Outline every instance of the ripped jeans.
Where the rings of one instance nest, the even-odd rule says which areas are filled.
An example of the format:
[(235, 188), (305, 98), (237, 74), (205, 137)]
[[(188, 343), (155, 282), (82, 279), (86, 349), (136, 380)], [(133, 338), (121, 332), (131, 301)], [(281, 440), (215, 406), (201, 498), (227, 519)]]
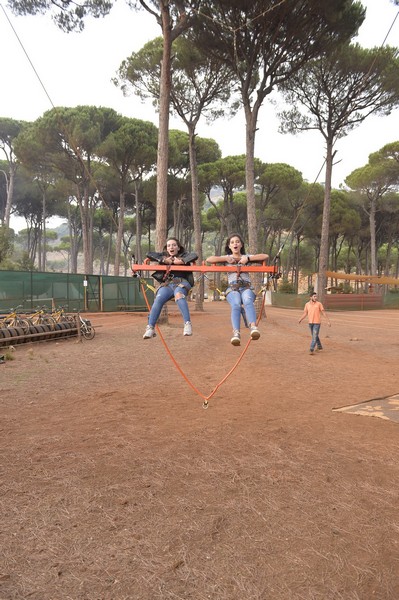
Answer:
[(169, 300), (179, 294), (183, 294), (183, 297), (175, 301), (182, 315), (184, 322), (190, 321), (190, 316), (188, 304), (186, 297), (191, 288), (190, 284), (186, 281), (182, 280), (181, 284), (171, 282), (167, 285), (160, 286), (157, 291), (155, 298), (148, 317), (148, 324), (154, 327), (159, 317), (164, 304)]
[(248, 288), (242, 288), (238, 291), (231, 291), (227, 294), (226, 299), (230, 305), (231, 309), (231, 321), (233, 329), (240, 331), (241, 307), (243, 304), (248, 324), (252, 323), (256, 323), (256, 312), (254, 304), (256, 296), (253, 290), (247, 287)]

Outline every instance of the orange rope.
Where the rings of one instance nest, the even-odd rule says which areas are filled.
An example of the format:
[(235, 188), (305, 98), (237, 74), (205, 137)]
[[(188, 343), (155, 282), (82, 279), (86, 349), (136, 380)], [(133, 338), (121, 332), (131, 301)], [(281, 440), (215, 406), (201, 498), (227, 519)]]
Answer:
[[(214, 388), (209, 395), (205, 395), (191, 382), (177, 362), (166, 342), (162, 334), (158, 324), (156, 326), (157, 331), (166, 350), (175, 366), (187, 383), (193, 390), (198, 395), (204, 400), (203, 407), (208, 408), (208, 402), (215, 394), (221, 386), (230, 376), (238, 366), (245, 354), (252, 340), (250, 337), (248, 341), (236, 362), (230, 370)], [(140, 282), (141, 287), (148, 310), (150, 311), (150, 306), (142, 280)], [(263, 295), (263, 302), (257, 320), (257, 325), (261, 318), (264, 306), (265, 299), (265, 295)]]

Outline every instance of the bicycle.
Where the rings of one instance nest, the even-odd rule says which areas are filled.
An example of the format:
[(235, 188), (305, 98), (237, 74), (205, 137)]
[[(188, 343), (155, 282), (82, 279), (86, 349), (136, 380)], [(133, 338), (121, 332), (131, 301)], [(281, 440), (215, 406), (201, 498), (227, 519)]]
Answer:
[(0, 328), (21, 328), (24, 334), (29, 334), (30, 328), (30, 324), (28, 320), (20, 316), (17, 312), (18, 309), (23, 307), (20, 305), (15, 308), (11, 308), (9, 314), (4, 317), (0, 319)]
[(90, 321), (81, 317), (78, 313), (78, 317), (80, 321), (80, 331), (82, 335), (85, 339), (93, 339), (95, 335), (95, 330)]
[(74, 322), (74, 317), (71, 315), (66, 313), (64, 309), (64, 307), (60, 307), (56, 310), (52, 311), (51, 316), (54, 319), (55, 323), (70, 322), (68, 323)]
[(51, 315), (47, 313), (48, 307), (44, 306), (40, 308), (37, 307), (36, 311), (32, 314), (27, 317), (27, 319), (31, 326), (43, 325), (50, 326), (54, 330), (56, 322)]

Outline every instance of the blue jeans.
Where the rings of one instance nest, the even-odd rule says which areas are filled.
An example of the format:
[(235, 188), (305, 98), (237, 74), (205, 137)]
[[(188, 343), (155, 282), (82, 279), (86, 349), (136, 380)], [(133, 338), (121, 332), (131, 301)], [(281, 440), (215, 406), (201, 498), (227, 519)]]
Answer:
[(322, 349), (322, 345), (319, 338), (320, 324), (314, 323), (309, 323), (309, 326), (312, 337), (310, 348), (311, 351), (314, 351), (316, 344), (318, 348), (318, 349)]
[(231, 321), (233, 330), (240, 330), (241, 308), (242, 304), (244, 308), (248, 323), (256, 323), (256, 313), (254, 303), (256, 296), (252, 289), (248, 288), (242, 288), (238, 291), (231, 291), (227, 294), (226, 298), (231, 308)]
[(185, 322), (190, 321), (190, 316), (188, 304), (186, 297), (191, 287), (188, 282), (184, 282), (180, 285), (172, 282), (167, 285), (159, 287), (156, 294), (155, 298), (148, 317), (148, 325), (155, 326), (164, 305), (167, 301), (179, 294), (183, 294), (182, 298), (176, 300), (176, 303), (182, 315)]

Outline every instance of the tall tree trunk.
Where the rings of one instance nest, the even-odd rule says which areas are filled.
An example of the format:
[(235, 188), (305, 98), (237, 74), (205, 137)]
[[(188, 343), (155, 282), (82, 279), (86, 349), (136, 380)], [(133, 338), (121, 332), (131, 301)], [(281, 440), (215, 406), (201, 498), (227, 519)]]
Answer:
[[(198, 258), (199, 264), (202, 264), (202, 247), (201, 224), (201, 220), (199, 200), (198, 177), (198, 172), (194, 128), (189, 127), (189, 157), (190, 163), (191, 185), (193, 221), (194, 235), (194, 248)], [(197, 311), (203, 311), (204, 279), (203, 276), (200, 280), (200, 293), (196, 293), (196, 305), (195, 307)]]
[(227, 231), (227, 235), (231, 235), (232, 233), (236, 232), (236, 218), (233, 211), (234, 204), (233, 199), (233, 191), (225, 190), (224, 195), (223, 220), (225, 224), (225, 227)]
[(384, 273), (385, 277), (390, 275), (390, 267), (392, 251), (392, 238), (390, 238), (387, 243), (386, 256), (385, 262)]
[(298, 293), (299, 285), (300, 260), (300, 248), (301, 236), (297, 235), (296, 243), (295, 262), (295, 281), (294, 279), (295, 292)]
[(71, 273), (76, 273), (76, 268), (74, 258), (74, 250), (75, 242), (72, 229), (72, 223), (70, 206), (69, 202), (67, 206), (68, 227), (68, 231), (70, 251), (70, 260), (69, 267), (68, 271)]
[(92, 269), (91, 266), (90, 237), (89, 235), (90, 229), (89, 200), (88, 195), (88, 187), (84, 186), (83, 192), (82, 196), (79, 188), (77, 188), (77, 194), (76, 196), (79, 208), (81, 220), (82, 236), (84, 271), (85, 274), (91, 274)]
[(248, 104), (244, 105), (246, 121), (246, 184), (247, 206), (248, 234), (248, 251), (251, 253), (257, 253), (257, 234), (256, 221), (255, 198), (255, 175), (254, 171), (255, 157), (255, 138), (258, 110), (257, 105), (251, 110)]
[(38, 270), (42, 272), (42, 229), (39, 223), (38, 227), (37, 232), (38, 245), (37, 243), (37, 260)]
[(82, 233), (83, 254), (84, 262), (84, 273), (87, 275), (90, 271), (89, 241), (88, 236), (89, 223), (88, 214), (87, 197), (84, 196), (81, 200), (79, 204), (81, 211)]
[(46, 272), (46, 215), (46, 193), (47, 192), (43, 191), (42, 204), (42, 218), (43, 222), (42, 237), (42, 270)]
[(332, 168), (333, 160), (332, 141), (327, 139), (326, 150), (326, 160), (325, 183), (324, 201), (323, 210), (321, 236), (318, 273), (318, 288), (317, 290), (320, 300), (323, 301), (325, 295), (326, 281), (326, 271), (328, 267), (329, 247), (329, 225), (330, 217), (331, 195)]
[(94, 216), (95, 208), (93, 198), (88, 195), (88, 230), (87, 234), (88, 244), (88, 269), (87, 273), (92, 275), (93, 271), (94, 252), (93, 245), (94, 220)]
[(114, 218), (111, 218), (110, 222), (110, 226), (108, 238), (107, 249), (105, 265), (105, 275), (109, 276), (111, 257), (112, 253), (113, 233), (113, 228)]
[(99, 242), (99, 271), (100, 275), (105, 275), (105, 258), (104, 239), (102, 235), (101, 236)]
[(169, 124), (169, 114), (171, 83), (171, 72), (170, 74), (172, 40), (171, 33), (171, 22), (169, 10), (169, 2), (162, 0), (160, 4), (162, 22), (163, 42), (163, 52), (161, 70), (159, 108), (158, 147), (157, 164), (157, 182), (156, 215), (156, 250), (161, 251), (166, 241), (167, 235), (167, 196), (168, 188), (167, 184), (168, 164)]
[(31, 240), (30, 253), (30, 259), (33, 265), (35, 263), (36, 259), (38, 244), (38, 231), (36, 226), (34, 226), (32, 230)]
[(135, 257), (138, 264), (142, 264), (142, 249), (141, 245), (142, 231), (142, 217), (140, 209), (139, 192), (139, 187), (135, 181), (135, 200), (136, 222), (136, 236)]
[(15, 176), (17, 167), (13, 162), (9, 162), (9, 177), (8, 179), (5, 173), (6, 181), (7, 195), (5, 211), (4, 220), (4, 225), (9, 228), (10, 222), (11, 208), (13, 199), (14, 187)]
[(370, 224), (370, 257), (371, 271), (371, 275), (377, 275), (377, 262), (376, 239), (376, 225), (375, 221), (376, 211), (376, 199), (373, 197), (370, 202), (369, 222)]
[(0, 174), (1, 172), (4, 177), (5, 181), (6, 201), (4, 205), (5, 206), (0, 206), (0, 225), (5, 225), (5, 215), (6, 209), (9, 190), (9, 179), (6, 171), (1, 169), (0, 170)]
[(115, 248), (114, 273), (118, 277), (120, 269), (120, 259), (122, 244), (123, 228), (124, 224), (125, 208), (125, 193), (122, 189), (120, 192), (120, 202), (118, 220), (118, 224), (116, 241)]

